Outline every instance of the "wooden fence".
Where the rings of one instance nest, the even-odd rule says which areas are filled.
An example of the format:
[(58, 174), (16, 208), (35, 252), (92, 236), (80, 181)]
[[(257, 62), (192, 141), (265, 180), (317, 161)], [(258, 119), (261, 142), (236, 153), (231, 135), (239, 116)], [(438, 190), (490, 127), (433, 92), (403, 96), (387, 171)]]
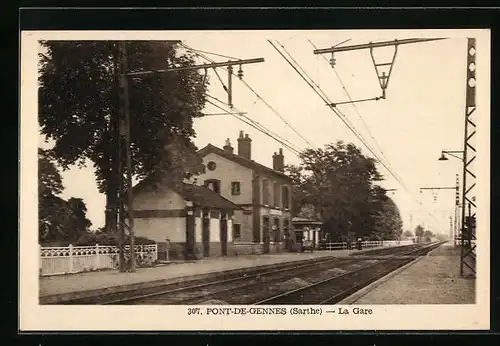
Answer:
[[(105, 269), (114, 269), (118, 267), (119, 255), (119, 249), (115, 246), (102, 246), (97, 244), (94, 246), (74, 246), (70, 245), (67, 247), (40, 247), (40, 266), (39, 271), (41, 276), (58, 275)], [(156, 243), (149, 245), (136, 245), (135, 248), (137, 257), (144, 262), (154, 262), (158, 260), (158, 251)], [(124, 250), (131, 249), (127, 245)]]

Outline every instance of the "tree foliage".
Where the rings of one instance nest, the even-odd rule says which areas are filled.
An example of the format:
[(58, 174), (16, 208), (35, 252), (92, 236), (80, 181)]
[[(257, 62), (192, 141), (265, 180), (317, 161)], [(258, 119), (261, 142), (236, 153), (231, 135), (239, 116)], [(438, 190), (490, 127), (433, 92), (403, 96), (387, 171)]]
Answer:
[(403, 223), (400, 214), (398, 207), (390, 197), (385, 197), (375, 209), (373, 213), (374, 225), (373, 236), (380, 239), (389, 240), (397, 240), (401, 239)]
[(434, 236), (433, 232), (429, 230), (425, 230), (423, 234), (424, 240), (427, 242), (431, 242), (432, 238), (433, 236), (434, 238)]
[[(44, 41), (40, 42), (45, 52), (40, 54), (39, 85), (39, 121), (43, 135), (54, 141), (53, 156), (64, 170), (75, 164), (82, 166), (88, 159), (93, 162), (99, 190), (105, 193), (109, 199), (116, 183), (117, 151), (116, 138), (118, 129), (116, 121), (119, 103), (118, 82), (118, 41)], [(174, 180), (180, 180), (187, 170), (199, 171), (201, 161), (196, 154), (196, 148), (191, 140), (194, 135), (193, 119), (200, 116), (204, 105), (206, 84), (204, 75), (194, 70), (152, 74), (129, 79), (130, 126), (131, 152), (134, 174), (140, 179), (153, 174), (167, 176)], [(181, 53), (175, 44), (158, 41), (127, 41), (129, 71), (156, 70), (176, 66), (186, 66), (194, 63), (194, 57), (188, 53)]]
[(349, 237), (384, 237), (388, 239), (399, 239), (402, 232), (402, 223), (398, 208), (391, 199), (387, 197), (385, 190), (374, 183), (383, 179), (376, 167), (374, 160), (363, 155), (355, 145), (339, 141), (334, 144), (327, 144), (324, 149), (308, 149), (301, 153), (300, 157), (302, 162), (299, 166), (286, 166), (286, 172), (293, 180), (293, 190), (294, 210), (301, 211), (301, 216), (309, 217), (313, 215), (324, 223), (324, 230), (330, 234), (332, 238), (340, 240)]
[(47, 243), (74, 242), (83, 234), (89, 231), (91, 223), (86, 217), (87, 207), (81, 198), (71, 198), (67, 201), (58, 196), (63, 190), (62, 178), (55, 164), (51, 159), (51, 152), (43, 149), (38, 149), (38, 187), (39, 199), (39, 239), (40, 243)]
[(64, 187), (62, 182), (62, 178), (57, 168), (54, 164), (52, 160), (50, 151), (39, 148), (38, 151), (38, 190), (39, 196), (58, 195), (63, 191)]
[(414, 233), (416, 237), (420, 237), (419, 238), (424, 236), (424, 227), (420, 225), (417, 225), (415, 229)]
[(413, 233), (411, 231), (407, 230), (403, 232), (403, 236), (407, 238), (413, 237)]

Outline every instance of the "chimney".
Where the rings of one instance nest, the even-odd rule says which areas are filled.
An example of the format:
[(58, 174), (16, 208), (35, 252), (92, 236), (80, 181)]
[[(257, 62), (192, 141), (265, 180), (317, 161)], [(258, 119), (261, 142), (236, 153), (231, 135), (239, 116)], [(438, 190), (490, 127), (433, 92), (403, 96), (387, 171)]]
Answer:
[(244, 135), (243, 131), (240, 131), (238, 141), (238, 155), (242, 157), (246, 158), (250, 160), (251, 158), (251, 139), (248, 134)]
[(231, 154), (233, 154), (234, 150), (232, 146), (231, 145), (229, 138), (227, 138), (225, 144), (223, 148), (224, 150), (225, 151)]
[(277, 153), (274, 153), (273, 158), (273, 169), (282, 172), (284, 172), (284, 157), (282, 147), (281, 149), (280, 147), (278, 155)]

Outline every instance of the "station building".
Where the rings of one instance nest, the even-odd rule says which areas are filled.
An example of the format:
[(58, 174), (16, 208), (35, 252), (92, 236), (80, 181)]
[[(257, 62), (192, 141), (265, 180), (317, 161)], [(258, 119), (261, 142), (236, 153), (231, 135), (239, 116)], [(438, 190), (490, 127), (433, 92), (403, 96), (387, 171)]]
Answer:
[(158, 260), (166, 260), (168, 248), (168, 259), (184, 259), (191, 260), (205, 257), (224, 256), (228, 255), (232, 240), (233, 215), (238, 206), (206, 187), (183, 183), (174, 184), (160, 183), (154, 183), (152, 179), (145, 179), (134, 187), (134, 225), (135, 235), (149, 238), (158, 244)]
[(287, 240), (292, 237), (291, 231), (292, 203), (291, 197), (292, 181), (284, 172), (284, 157), (282, 149), (273, 154), (273, 167), (269, 168), (253, 160), (251, 156), (251, 145), (252, 141), (249, 135), (240, 131), (237, 141), (238, 145), (236, 154), (228, 138), (224, 146), (220, 148), (210, 144), (198, 151), (206, 168), (204, 172), (194, 178), (193, 183), (206, 187), (235, 204), (238, 208), (234, 212), (231, 236), (235, 250), (242, 249), (244, 244), (253, 244), (253, 251), (267, 253), (285, 251)]

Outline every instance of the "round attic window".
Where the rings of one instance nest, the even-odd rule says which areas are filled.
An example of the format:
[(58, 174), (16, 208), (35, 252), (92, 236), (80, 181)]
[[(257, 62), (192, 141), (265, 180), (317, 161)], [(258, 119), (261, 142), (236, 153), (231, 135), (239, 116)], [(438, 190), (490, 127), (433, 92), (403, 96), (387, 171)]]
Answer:
[(216, 163), (214, 161), (210, 161), (207, 165), (207, 168), (211, 171), (215, 170), (216, 168)]

